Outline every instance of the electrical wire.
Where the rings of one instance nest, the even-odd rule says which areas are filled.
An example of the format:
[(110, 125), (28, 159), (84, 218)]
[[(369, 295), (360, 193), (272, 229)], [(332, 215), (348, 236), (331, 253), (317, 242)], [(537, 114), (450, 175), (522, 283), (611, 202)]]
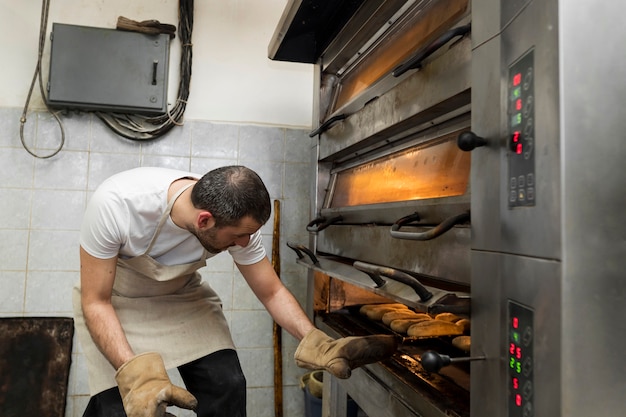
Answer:
[[(62, 122), (58, 115), (48, 107), (42, 80), (41, 69), (42, 58), (45, 42), (50, 0), (42, 0), (42, 9), (40, 21), (40, 28), (38, 50), (38, 55), (36, 67), (20, 121), (20, 140), (25, 150), (30, 154), (35, 157), (43, 159), (51, 158), (60, 152), (64, 145), (65, 141), (65, 133)], [(57, 149), (50, 154), (46, 155), (39, 155), (30, 149), (26, 144), (24, 137), (24, 126), (27, 120), (27, 113), (34, 86), (38, 79), (40, 92), (47, 110), (52, 114), (57, 121), (59, 125), (61, 133), (61, 140)]]
[(163, 114), (151, 117), (143, 115), (122, 113), (112, 113), (94, 112), (111, 130), (117, 134), (128, 139), (142, 141), (155, 139), (165, 134), (175, 126), (181, 126), (188, 99), (192, 70), (192, 44), (193, 18), (194, 0), (179, 0), (179, 25), (178, 29), (181, 46), (180, 76), (177, 99), (173, 106)]

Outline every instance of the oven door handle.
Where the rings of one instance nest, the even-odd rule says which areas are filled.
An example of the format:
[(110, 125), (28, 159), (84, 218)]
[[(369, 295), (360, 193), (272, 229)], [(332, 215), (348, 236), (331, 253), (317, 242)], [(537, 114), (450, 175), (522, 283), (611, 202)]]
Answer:
[(343, 120), (348, 116), (345, 114), (340, 114), (335, 116), (334, 116), (327, 120), (316, 129), (309, 133), (309, 137), (313, 138), (314, 137), (324, 132), (330, 128), (333, 124), (339, 121)]
[(315, 265), (319, 265), (319, 261), (313, 252), (303, 245), (294, 243), (292, 242), (287, 242), (287, 246), (296, 252), (297, 255), (299, 259), (304, 259), (304, 255), (301, 253), (303, 252), (310, 258), (311, 262)]
[[(307, 224), (306, 229), (307, 231), (316, 233), (326, 228), (331, 225), (343, 220), (343, 217), (341, 215), (328, 219), (325, 217), (319, 217), (313, 220)], [(317, 228), (313, 227), (317, 225)]]
[(417, 294), (422, 302), (427, 301), (433, 297), (433, 293), (420, 283), (418, 279), (413, 276), (393, 268), (370, 264), (359, 261), (353, 263), (354, 268), (363, 272), (370, 276), (379, 287), (380, 287), (386, 283), (381, 277), (381, 275), (410, 286)]
[(451, 29), (427, 46), (419, 51), (416, 55), (405, 62), (401, 64), (392, 71), (392, 75), (395, 77), (399, 77), (409, 70), (414, 69), (422, 69), (422, 62), (428, 57), (442, 47), (452, 39), (457, 36), (464, 36), (471, 31), (471, 22), (469, 24)]
[(390, 233), (393, 238), (409, 240), (415, 240), (424, 241), (433, 239), (440, 236), (451, 229), (458, 224), (464, 223), (470, 220), (470, 213), (469, 211), (448, 218), (436, 226), (425, 232), (403, 232), (399, 230), (402, 226), (415, 221), (420, 221), (420, 216), (416, 213), (406, 216), (396, 221), (392, 226), (390, 230)]

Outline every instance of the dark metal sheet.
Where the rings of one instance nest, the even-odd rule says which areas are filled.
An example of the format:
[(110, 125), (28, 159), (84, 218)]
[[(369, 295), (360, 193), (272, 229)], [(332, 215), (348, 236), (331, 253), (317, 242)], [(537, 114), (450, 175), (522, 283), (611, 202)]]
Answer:
[(64, 417), (65, 411), (74, 327), (72, 318), (36, 317), (26, 317), (14, 318), (0, 318), (0, 414), (5, 417), (22, 417), (26, 416), (49, 417)]

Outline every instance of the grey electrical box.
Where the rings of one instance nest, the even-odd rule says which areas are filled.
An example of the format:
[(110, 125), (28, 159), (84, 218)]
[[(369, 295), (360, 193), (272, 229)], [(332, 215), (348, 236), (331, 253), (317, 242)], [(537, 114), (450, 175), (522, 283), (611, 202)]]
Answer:
[(53, 23), (47, 103), (50, 107), (144, 114), (164, 114), (167, 110), (167, 88), (169, 61), (169, 35), (165, 34), (153, 35), (110, 29)]

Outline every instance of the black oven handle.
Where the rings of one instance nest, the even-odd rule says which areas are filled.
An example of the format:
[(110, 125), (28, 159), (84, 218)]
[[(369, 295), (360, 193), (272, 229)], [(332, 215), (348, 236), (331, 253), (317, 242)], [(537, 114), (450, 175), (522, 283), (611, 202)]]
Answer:
[(299, 259), (304, 259), (304, 255), (301, 253), (303, 252), (310, 258), (311, 262), (315, 265), (319, 265), (319, 261), (311, 250), (309, 250), (306, 246), (299, 244), (298, 244), (291, 242), (287, 242), (287, 246), (296, 252), (297, 255)]
[(399, 230), (402, 226), (415, 221), (419, 221), (419, 215), (416, 213), (409, 215), (398, 220), (393, 224), (390, 230), (390, 233), (393, 238), (408, 240), (413, 240), (424, 241), (433, 239), (440, 236), (451, 229), (458, 224), (464, 223), (470, 220), (470, 211), (453, 216), (446, 219), (438, 225), (425, 232), (403, 232)]
[(399, 77), (407, 71), (411, 69), (421, 69), (423, 61), (432, 54), (442, 47), (452, 39), (457, 36), (464, 36), (471, 31), (471, 22), (469, 24), (451, 29), (435, 40), (435, 41), (419, 51), (416, 55), (405, 62), (401, 64), (392, 71), (392, 75), (395, 77)]
[(327, 120), (316, 129), (309, 133), (309, 137), (313, 138), (314, 137), (324, 132), (330, 128), (333, 124), (339, 121), (343, 120), (348, 116), (345, 114), (340, 114), (335, 116), (334, 116)]
[(386, 282), (380, 276), (385, 276), (391, 279), (405, 284), (413, 288), (420, 298), (420, 300), (424, 302), (432, 298), (433, 294), (428, 289), (422, 285), (416, 277), (395, 269), (387, 267), (365, 263), (360, 261), (353, 262), (353, 267), (369, 275), (379, 287), (383, 286)]
[(343, 220), (343, 216), (339, 215), (328, 219), (325, 217), (319, 217), (313, 220), (307, 224), (306, 229), (307, 231), (316, 233), (326, 228), (331, 225), (339, 222)]

